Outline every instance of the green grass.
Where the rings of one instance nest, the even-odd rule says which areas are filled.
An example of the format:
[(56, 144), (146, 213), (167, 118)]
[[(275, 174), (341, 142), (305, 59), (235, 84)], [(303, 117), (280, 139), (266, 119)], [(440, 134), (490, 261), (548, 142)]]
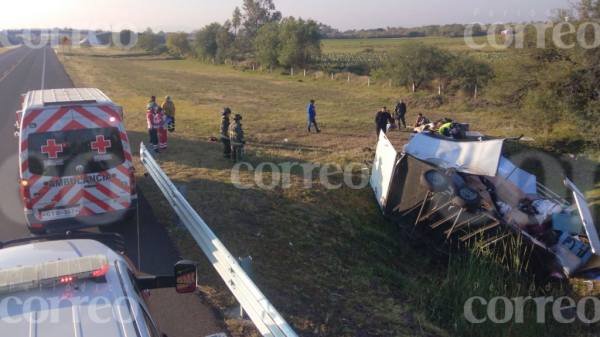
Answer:
[[(368, 39), (328, 39), (322, 40), (323, 44), (323, 53), (356, 53), (361, 52), (368, 48), (372, 48), (375, 52), (387, 52), (393, 49), (409, 43), (417, 42), (434, 45), (452, 51), (475, 51), (470, 48), (462, 37), (457, 38), (390, 38)], [(486, 43), (488, 45), (481, 51), (503, 51), (494, 48), (489, 45), (487, 36), (473, 37), (475, 42), (479, 45)], [(498, 44), (503, 43), (502, 37), (498, 37)]]
[[(221, 144), (207, 142), (208, 136), (218, 136), (221, 109), (227, 105), (236, 113), (241, 113), (248, 143), (246, 160), (255, 167), (261, 163), (309, 162), (336, 163), (344, 166), (351, 162), (361, 163), (374, 154), (366, 148), (375, 149), (374, 114), (383, 104), (391, 108), (399, 95), (407, 99), (409, 107), (408, 123), (420, 112), (432, 119), (448, 116), (471, 124), (473, 129), (497, 136), (515, 136), (524, 133), (535, 138), (539, 145), (550, 146), (549, 139), (571, 136), (576, 128), (567, 122), (556, 129), (557, 136), (540, 134), (535, 126), (515, 124), (510, 113), (482, 107), (476, 114), (467, 103), (440, 110), (420, 108), (430, 95), (424, 93), (413, 95), (400, 88), (388, 87), (386, 82), (366, 87), (366, 79), (353, 76), (351, 84), (344, 78), (315, 77), (315, 73), (293, 77), (257, 71), (236, 69), (188, 60), (174, 60), (129, 52), (83, 48), (75, 51), (75, 56), (63, 62), (74, 82), (89, 87), (98, 87), (125, 109), (125, 122), (135, 155), (141, 141), (148, 142), (143, 108), (151, 94), (161, 98), (169, 93), (177, 106), (177, 131), (169, 136), (169, 150), (157, 156), (159, 163), (174, 183), (188, 185), (188, 201), (235, 256), (252, 256), (254, 260), (254, 281), (299, 334), (310, 336), (400, 336), (457, 334), (454, 327), (446, 325), (432, 315), (439, 311), (434, 297), (424, 299), (425, 294), (436, 293), (455, 274), (429, 262), (428, 256), (402, 245), (397, 228), (384, 219), (369, 187), (359, 190), (343, 187), (337, 190), (327, 190), (320, 185), (316, 174), (313, 189), (304, 189), (302, 172), (293, 169), (290, 188), (261, 189), (255, 185), (247, 190), (236, 189), (231, 182), (231, 163), (221, 157)], [(235, 302), (229, 292), (190, 236), (186, 232), (171, 231), (171, 237), (184, 255), (200, 262), (202, 288), (208, 298), (222, 310)], [(165, 226), (172, 227), (173, 211), (152, 181), (143, 178), (144, 167), (135, 159), (139, 187), (152, 204), (154, 212)], [(306, 106), (309, 99), (317, 100), (318, 122), (324, 133), (309, 135), (306, 131)], [(236, 336), (257, 334), (228, 320), (231, 333)], [(394, 132), (389, 137), (398, 148), (408, 140), (408, 132)], [(241, 170), (241, 181), (250, 185), (255, 178), (252, 172)], [(580, 167), (587, 163), (593, 173), (591, 161), (573, 159), (571, 165)], [(356, 169), (355, 178), (359, 179), (360, 171)], [(342, 178), (333, 176), (332, 183)]]

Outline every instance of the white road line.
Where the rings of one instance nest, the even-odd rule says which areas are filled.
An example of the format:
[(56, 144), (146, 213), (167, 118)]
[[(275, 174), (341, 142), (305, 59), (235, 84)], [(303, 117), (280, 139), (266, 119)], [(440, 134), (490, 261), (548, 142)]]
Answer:
[(1, 79), (0, 77), (0, 82), (1, 82), (15, 69), (22, 63), (23, 59), (29, 55), (34, 49), (32, 49), (18, 61), (17, 64), (13, 65), (12, 69), (7, 72)]
[(46, 47), (44, 47), (43, 54), (44, 52), (43, 61), (42, 77), (41, 82), (41, 90), (44, 90), (44, 82), (45, 74), (46, 56)]

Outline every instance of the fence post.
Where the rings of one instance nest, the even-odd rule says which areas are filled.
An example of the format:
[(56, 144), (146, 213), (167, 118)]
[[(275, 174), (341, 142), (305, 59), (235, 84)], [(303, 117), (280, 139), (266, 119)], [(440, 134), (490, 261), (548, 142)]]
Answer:
[(370, 86), (370, 77), (368, 77), (368, 86)]
[(306, 76), (306, 69), (303, 70), (304, 76), (305, 78)]
[(255, 70), (255, 66), (253, 63), (252, 66), (253, 72)]
[(333, 81), (334, 77), (334, 75), (332, 72), (331, 74), (331, 78)]
[(390, 79), (389, 83), (389, 87), (393, 86), (392, 85), (392, 79)]
[(294, 75), (294, 71), (292, 66), (291, 71), (291, 76), (293, 76)]
[(348, 74), (348, 83), (350, 83), (350, 74)]

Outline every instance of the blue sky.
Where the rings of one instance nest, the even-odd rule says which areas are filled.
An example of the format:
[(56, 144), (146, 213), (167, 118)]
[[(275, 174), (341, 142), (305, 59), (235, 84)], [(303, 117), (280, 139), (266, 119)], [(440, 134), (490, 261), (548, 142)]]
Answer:
[[(276, 7), (285, 16), (309, 18), (325, 23), (342, 30), (387, 27), (412, 27), (433, 24), (463, 23), (478, 22), (488, 23), (544, 20), (547, 10), (568, 7), (568, 0), (504, 0), (500, 1), (480, 0), (331, 0), (274, 0)], [(141, 31), (150, 26), (156, 31), (161, 30), (171, 31), (180, 30), (189, 31), (200, 28), (212, 22), (222, 22), (230, 17), (235, 6), (242, 6), (242, 0), (84, 0), (4, 0), (0, 7), (5, 14), (0, 22), (0, 29), (31, 27), (71, 27), (83, 29), (109, 29), (109, 25), (122, 28), (134, 27)]]

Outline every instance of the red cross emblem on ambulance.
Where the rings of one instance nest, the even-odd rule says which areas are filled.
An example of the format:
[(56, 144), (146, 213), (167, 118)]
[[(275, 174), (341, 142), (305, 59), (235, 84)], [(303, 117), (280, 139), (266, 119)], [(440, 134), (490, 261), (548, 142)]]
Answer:
[(56, 144), (56, 140), (52, 139), (48, 139), (46, 145), (41, 147), (42, 153), (47, 154), (48, 154), (49, 158), (52, 159), (56, 159), (58, 154), (58, 153), (63, 152), (63, 145), (61, 144)]
[(109, 140), (105, 140), (103, 135), (100, 135), (96, 136), (96, 141), (91, 143), (91, 148), (98, 151), (98, 154), (106, 154), (106, 149), (111, 147), (111, 141)]

